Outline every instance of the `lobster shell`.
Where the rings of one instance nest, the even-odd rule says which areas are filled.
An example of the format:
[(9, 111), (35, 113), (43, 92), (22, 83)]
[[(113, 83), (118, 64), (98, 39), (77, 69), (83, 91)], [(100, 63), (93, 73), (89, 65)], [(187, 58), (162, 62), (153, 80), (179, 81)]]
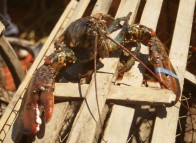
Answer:
[[(23, 102), (21, 108), (22, 111), (21, 115), (20, 130), (23, 134), (38, 134), (36, 133), (40, 130), (40, 126), (42, 122), (40, 118), (44, 117), (44, 122), (48, 122), (51, 118), (53, 112), (54, 106), (54, 98), (53, 94), (54, 88), (54, 82), (53, 73), (51, 67), (46, 65), (42, 65), (35, 73), (30, 83), (24, 96)], [(41, 113), (44, 112), (44, 114)]]

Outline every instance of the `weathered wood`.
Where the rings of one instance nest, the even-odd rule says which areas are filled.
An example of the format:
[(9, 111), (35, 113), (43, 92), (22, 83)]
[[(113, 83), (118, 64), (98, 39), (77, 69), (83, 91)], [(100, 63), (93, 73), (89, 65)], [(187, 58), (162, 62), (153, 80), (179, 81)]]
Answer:
[[(158, 105), (167, 104), (169, 105), (176, 100), (176, 96), (171, 90), (154, 88), (140, 87), (119, 86), (118, 86), (111, 86), (108, 94), (107, 97), (108, 102), (132, 104), (147, 104)], [(81, 94), (80, 92), (79, 85), (72, 83), (56, 83), (54, 92), (55, 98), (56, 101), (83, 100), (85, 97), (88, 87), (88, 85), (87, 84), (83, 85), (81, 85)], [(68, 89), (68, 92), (65, 92), (66, 89)], [(76, 90), (77, 88), (77, 92)]]
[[(104, 132), (104, 140), (108, 143), (126, 143), (128, 135), (130, 129), (130, 125), (132, 122), (133, 118), (134, 110), (130, 110), (130, 108), (126, 108), (123, 106), (114, 106), (112, 110), (112, 112), (109, 119), (107, 126)], [(103, 140), (102, 142), (104, 142)], [(120, 122), (122, 123), (119, 123)]]
[[(32, 77), (32, 76), (34, 72), (38, 66), (40, 62), (44, 57), (44, 55), (48, 49), (49, 48), (50, 48), (54, 45), (50, 44), (57, 38), (56, 35), (57, 35), (60, 28), (70, 10), (76, 1), (74, 0), (72, 0), (63, 13), (61, 17), (51, 33), (38, 56), (29, 70), (23, 81), (20, 85), (13, 98), (7, 107), (5, 112), (2, 117), (0, 121), (0, 140), (4, 140), (6, 134), (8, 130), (6, 130), (5, 132), (5, 128), (7, 124), (7, 121), (12, 114), (15, 113), (16, 113), (14, 118), (12, 118), (12, 124), (9, 125), (9, 129), (11, 125), (13, 124), (14, 120), (17, 117), (18, 107), (16, 111), (15, 108), (17, 106), (21, 107), (20, 106), (19, 104), (21, 99), (19, 98), (22, 98), (24, 93), (26, 89), (24, 88), (28, 86), (28, 83)], [(11, 139), (10, 135), (8, 138)], [(8, 131), (12, 132), (11, 130)], [(10, 141), (11, 143), (11, 140)]]
[[(193, 15), (195, 6), (195, 0), (188, 0), (190, 1), (185, 0), (181, 0), (179, 4), (178, 12), (174, 31), (171, 47), (169, 56), (179, 78), (181, 89), (182, 89), (184, 81), (184, 74), (186, 66), (187, 59), (190, 40), (193, 19)], [(166, 108), (167, 114), (166, 118), (159, 118), (159, 115), (161, 115), (166, 111), (160, 110), (159, 109), (158, 116), (156, 119), (152, 140), (152, 143), (162, 142), (165, 143), (171, 142), (175, 142), (175, 138), (178, 120), (179, 113), (179, 109), (180, 103), (175, 104), (177, 107)]]
[(96, 3), (92, 12), (92, 16), (93, 15), (97, 13), (102, 13), (107, 14), (109, 10), (108, 8), (111, 4), (113, 0), (106, 0), (108, 1), (104, 0), (98, 0)]
[[(106, 129), (105, 129), (103, 138), (108, 142), (126, 142), (126, 140), (127, 140), (130, 128), (133, 119), (134, 113), (134, 109), (130, 107), (128, 107), (117, 105), (113, 105), (111, 115), (108, 122)], [(117, 12), (116, 16), (120, 16), (118, 15), (124, 16), (128, 14), (128, 12), (132, 12), (132, 14), (129, 23), (131, 24), (133, 23), (136, 16), (137, 11), (140, 3), (140, 0), (128, 0), (126, 1), (121, 1), (120, 5)], [(109, 93), (107, 97), (109, 98), (111, 97)], [(124, 118), (125, 116), (129, 116), (128, 118)], [(117, 32), (113, 33), (116, 34), (116, 33)], [(104, 142), (103, 139), (102, 142)]]
[(191, 73), (187, 71), (186, 70), (184, 75), (186, 79), (195, 84), (196, 84), (196, 76)]
[(127, 1), (128, 0), (121, 0), (119, 6), (115, 17), (119, 17), (119, 16), (124, 14), (122, 14), (123, 10), (125, 14), (125, 10), (127, 15), (127, 11), (122, 8), (124, 8)]
[[(114, 74), (109, 74), (99, 73), (100, 69), (97, 73), (97, 88), (98, 96), (97, 98), (99, 103), (98, 107), (97, 104), (95, 89), (95, 82), (93, 78), (88, 89), (85, 101), (83, 102), (74, 122), (67, 141), (69, 143), (82, 142), (89, 143), (87, 142), (92, 143), (93, 141), (96, 129), (96, 125), (100, 122), (98, 111), (99, 110), (101, 114), (102, 112), (105, 104), (106, 98), (111, 82), (113, 75)], [(112, 71), (117, 68), (117, 62), (119, 61), (114, 59), (116, 58), (111, 58), (109, 59), (111, 60), (107, 59), (107, 63), (104, 62), (104, 60), (102, 61), (104, 65), (108, 65), (108, 68), (106, 72), (108, 72)], [(106, 6), (105, 8), (105, 12), (109, 10), (110, 5), (109, 4), (106, 11)], [(101, 12), (105, 15), (107, 13)]]
[[(83, 84), (81, 85), (73, 83), (56, 83), (55, 85), (55, 89), (54, 93), (55, 99), (56, 101), (60, 100), (61, 101), (65, 100), (65, 101), (70, 99), (75, 100), (73, 99), (77, 100), (85, 98), (86, 92), (88, 88), (89, 85), (87, 84)], [(81, 90), (80, 92), (80, 88), (81, 86)]]
[[(143, 76), (141, 75), (141, 70), (138, 65), (140, 64), (138, 62), (135, 63), (134, 67), (132, 67), (132, 69), (130, 71), (124, 74), (123, 79), (122, 81), (119, 82), (117, 82), (121, 84), (122, 87), (123, 85), (131, 85), (132, 87), (138, 87), (138, 86), (141, 86), (142, 80), (143, 79)], [(158, 20), (159, 14), (157, 11), (160, 11), (161, 8), (162, 1), (148, 1), (145, 6), (144, 11), (146, 11), (148, 13), (150, 10), (153, 10), (151, 12), (153, 14), (153, 19), (155, 19), (155, 22), (156, 22), (156, 20)], [(128, 118), (126, 118), (120, 121), (120, 120), (118, 122), (115, 122), (115, 124), (113, 124), (112, 126), (115, 126), (115, 124), (119, 123), (118, 124), (121, 124), (122, 122), (126, 122), (127, 120), (129, 120)], [(130, 123), (132, 123), (132, 118), (130, 118), (129, 125), (128, 124), (126, 126), (123, 127), (126, 128), (130, 129)], [(134, 109), (131, 108), (129, 107), (129, 112), (130, 112), (130, 114), (132, 114), (133, 117)], [(147, 15), (145, 17), (144, 12), (142, 16), (142, 19), (145, 19), (145, 18), (152, 18), (152, 16), (149, 17), (149, 16), (147, 17)], [(126, 137), (124, 136), (124, 143), (127, 140), (128, 132), (126, 132), (126, 134), (125, 133)], [(147, 48), (143, 46), (143, 48), (145, 52), (142, 53), (147, 53), (148, 50), (147, 49), (144, 49), (144, 48)], [(121, 112), (121, 116), (123, 116), (124, 114), (123, 110), (119, 111), (119, 112)], [(153, 24), (155, 24), (156, 25), (156, 23), (149, 23), (152, 24), (153, 27)], [(124, 107), (124, 111), (126, 108), (128, 108), (128, 107)], [(155, 2), (155, 5), (151, 3)], [(151, 9), (152, 5), (153, 5), (153, 8)], [(143, 20), (145, 26), (145, 21)], [(116, 108), (116, 105), (113, 106)], [(153, 12), (156, 11), (156, 13)], [(133, 17), (134, 17), (134, 14), (133, 14)], [(147, 25), (147, 26), (150, 26), (150, 25)], [(122, 130), (119, 130), (119, 132)], [(156, 27), (154, 27), (155, 29)], [(111, 111), (114, 112), (114, 111)], [(137, 111), (137, 109), (136, 110)]]
[(15, 83), (15, 84), (17, 88), (20, 84), (25, 75), (24, 70), (23, 72), (22, 66), (19, 61), (17, 56), (11, 45), (9, 44), (7, 40), (4, 36), (5, 35), (0, 35), (0, 53), (8, 67), (9, 68)]
[(123, 87), (117, 86), (111, 86), (109, 91), (107, 100), (112, 101), (118, 103), (138, 104), (141, 105), (149, 104), (154, 105), (159, 105), (166, 104), (171, 105), (174, 101), (175, 103), (176, 96), (172, 91), (165, 89), (150, 88), (144, 87), (135, 87), (121, 86)]
[[(151, 1), (146, 1), (145, 5), (140, 22), (142, 24), (146, 26), (150, 27), (155, 30), (157, 25), (158, 20), (160, 13), (163, 1), (164, 0), (158, 0), (160, 1), (154, 0), (149, 0)], [(129, 85), (133, 87), (140, 87), (142, 83), (143, 79), (143, 75), (142, 75), (145, 71), (145, 69), (136, 61), (134, 65), (131, 70), (125, 73), (123, 77), (122, 81), (118, 82), (122, 85)], [(148, 134), (146, 133), (150, 131), (145, 132), (144, 129), (143, 130), (141, 125), (140, 128), (141, 131), (139, 132), (141, 139), (142, 140), (146, 140), (145, 136), (149, 136), (147, 135), (144, 136), (143, 134)], [(142, 45), (141, 53), (144, 54), (148, 54), (148, 47), (146, 47)], [(135, 109), (135, 114), (139, 112), (142, 110), (140, 106), (136, 106)], [(145, 110), (143, 114), (145, 114), (147, 115), (148, 110)], [(134, 132), (136, 131), (132, 131), (130, 132)], [(140, 58), (142, 57), (140, 56), (139, 56)], [(143, 61), (145, 60), (144, 58)], [(144, 138), (141, 137), (143, 136)]]
[[(100, 123), (98, 112), (98, 110), (102, 111), (104, 107), (106, 99), (106, 96), (108, 92), (111, 82), (111, 80), (113, 76), (112, 74), (103, 74), (97, 73), (97, 87), (98, 95), (99, 109), (97, 107), (95, 91), (94, 79), (92, 80), (88, 90), (87, 93), (85, 101), (81, 106), (77, 116), (73, 124), (69, 137), (67, 142), (70, 143), (74, 143), (78, 141), (80, 142), (84, 141), (86, 143), (88, 142), (91, 143), (93, 142), (94, 136), (96, 129), (96, 125), (99, 121)], [(89, 105), (86, 105), (86, 101), (87, 103)]]

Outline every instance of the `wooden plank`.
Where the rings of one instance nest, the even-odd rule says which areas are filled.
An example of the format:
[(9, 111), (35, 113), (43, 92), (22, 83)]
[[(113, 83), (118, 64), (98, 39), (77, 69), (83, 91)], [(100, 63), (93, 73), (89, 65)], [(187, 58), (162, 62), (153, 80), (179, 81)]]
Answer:
[[(87, 92), (85, 101), (83, 102), (79, 111), (75, 119), (67, 141), (68, 143), (83, 142), (88, 143), (92, 143), (93, 141), (96, 130), (96, 124), (100, 122), (99, 118), (98, 111), (102, 112), (105, 104), (106, 98), (113, 75), (114, 74), (109, 74), (99, 73), (99, 71), (98, 70), (96, 77), (97, 75), (97, 87), (99, 107), (98, 107), (96, 101), (97, 103), (95, 92), (95, 83), (93, 78), (91, 82)], [(110, 67), (108, 67), (108, 72), (114, 68), (116, 69), (118, 60), (115, 60), (115, 58), (110, 58), (109, 63), (106, 63), (102, 61), (104, 65), (110, 65)], [(103, 14), (109, 10), (110, 6), (111, 5), (108, 5), (107, 10), (104, 11)], [(96, 11), (96, 9), (93, 10)], [(113, 66), (115, 65), (116, 67)]]
[[(126, 143), (128, 135), (130, 128), (130, 124), (132, 123), (133, 113), (134, 115), (134, 110), (130, 110), (130, 108), (124, 108), (124, 106), (114, 106), (112, 110), (112, 114), (111, 114), (106, 128), (104, 132), (104, 140), (108, 143)], [(129, 120), (124, 120), (127, 118)], [(123, 110), (123, 115), (122, 113)], [(128, 124), (128, 128), (127, 126)], [(104, 142), (103, 140), (102, 142)], [(122, 123), (119, 123), (120, 122)]]
[[(150, 0), (146, 1), (144, 9), (142, 15), (140, 23), (149, 27), (150, 27), (155, 30), (157, 25), (158, 20), (160, 13), (163, 1), (164, 0), (158, 0), (160, 1), (154, 0)], [(132, 87), (140, 87), (142, 83), (143, 79), (143, 75), (142, 75), (145, 71), (145, 69), (137, 62), (135, 62), (135, 63), (131, 70), (125, 73), (121, 82), (120, 83), (121, 87), (123, 85), (129, 85)], [(148, 110), (143, 111), (142, 109), (140, 109), (144, 107), (142, 106), (143, 107), (137, 106), (135, 108), (135, 113), (137, 116), (137, 113), (142, 111), (144, 112), (145, 113), (142, 113), (147, 115)], [(141, 138), (143, 138), (140, 140), (146, 140), (145, 136), (141, 134), (146, 134), (145, 130), (144, 132), (141, 125), (140, 130), (141, 130), (139, 133)], [(148, 47), (146, 47), (142, 45), (141, 52), (143, 54), (148, 54)], [(139, 57), (142, 58), (144, 57)], [(144, 138), (141, 137), (143, 136)], [(150, 12), (150, 16), (149, 14)]]
[[(120, 120), (115, 120), (115, 123), (111, 118), (109, 122), (111, 125), (107, 127), (110, 128), (111, 128), (110, 135), (111, 133), (110, 138), (111, 142), (113, 142), (113, 137), (115, 136), (119, 136), (117, 135), (121, 133), (119, 132), (124, 132), (123, 141), (124, 142), (126, 142), (129, 133), (130, 125), (131, 124), (133, 119), (134, 109), (126, 107), (123, 107), (115, 105), (114, 104), (111, 115), (116, 114), (117, 111), (114, 110), (117, 110), (122, 115), (120, 116), (131, 115), (130, 120), (129, 118), (125, 118)], [(131, 85), (132, 87), (136, 87), (141, 86), (142, 81), (143, 77), (141, 75), (140, 70), (138, 67), (139, 63), (137, 61), (136, 63), (132, 69), (123, 76), (123, 80), (117, 83), (121, 83), (121, 86), (126, 85)], [(147, 2), (144, 9), (147, 13), (151, 10), (152, 10), (153, 17), (153, 18), (158, 19), (159, 13), (157, 12), (153, 13), (155, 11), (159, 11), (161, 8), (162, 1), (156, 1), (155, 0), (155, 5), (153, 4), (153, 8), (151, 9), (150, 9), (152, 6), (153, 1), (154, 2), (153, 0), (151, 4), (150, 2)], [(115, 131), (111, 130), (113, 129), (112, 127), (117, 125), (121, 125), (124, 122), (128, 123), (127, 124), (123, 126), (120, 127), (122, 128), (117, 128), (113, 130)], [(133, 13), (132, 17), (133, 19), (129, 20), (133, 22), (136, 13)], [(139, 4), (139, 1), (134, 1), (134, 3), (138, 3)], [(147, 18), (143, 13), (143, 20), (145, 17)], [(120, 137), (118, 142), (121, 142), (121, 138)], [(145, 52), (148, 51), (144, 49), (144, 46), (143, 48)], [(139, 5), (138, 4), (136, 8), (137, 9)], [(119, 109), (117, 108), (121, 108), (121, 110)], [(117, 132), (116, 134), (116, 130), (118, 130)], [(149, 17), (152, 18), (152, 16)], [(130, 90), (131, 92), (130, 88), (128, 91)], [(123, 111), (126, 110), (126, 112)], [(106, 139), (108, 142), (107, 138)], [(143, 22), (145, 22), (144, 20)], [(138, 79), (139, 76), (139, 80)], [(155, 24), (156, 26), (156, 23)], [(139, 75), (138, 74), (139, 72)], [(133, 90), (134, 92), (134, 89)], [(111, 122), (113, 123), (110, 123)], [(105, 140), (105, 137), (104, 138)]]
[[(5, 126), (7, 121), (12, 113), (18, 111), (13, 111), (14, 108), (15, 110), (16, 105), (19, 106), (17, 103), (19, 102), (19, 99), (23, 97), (23, 93), (25, 92), (25, 87), (29, 86), (28, 85), (28, 83), (32, 77), (33, 73), (36, 69), (40, 62), (44, 57), (44, 55), (48, 49), (50, 46), (51, 48), (51, 44), (55, 38), (57, 38), (56, 36), (62, 24), (66, 17), (66, 16), (69, 12), (69, 11), (73, 5), (73, 4), (77, 2), (74, 0), (72, 0), (63, 13), (61, 17), (51, 33), (49, 37), (43, 47), (38, 56), (31, 67), (22, 83), (20, 85), (13, 98), (7, 107), (5, 112), (2, 117), (0, 121), (0, 137), (1, 135), (1, 134), (5, 134), (8, 133), (4, 131), (4, 126)], [(3, 140), (4, 138), (4, 137), (0, 139)], [(13, 121), (14, 123), (14, 118)], [(11, 140), (11, 137), (10, 138)]]
[(1, 55), (3, 58), (8, 67), (9, 68), (11, 73), (14, 80), (14, 82), (17, 88), (19, 86), (25, 75), (24, 71), (23, 71), (21, 63), (20, 63), (18, 58), (14, 50), (7, 40), (4, 36), (5, 35), (0, 35), (0, 51)]
[(82, 17), (87, 7), (90, 2), (90, 0), (81, 0), (78, 4), (75, 10), (74, 11), (72, 16), (74, 17), (71, 17), (69, 22), (68, 25), (72, 22)]
[(195, 84), (196, 84), (196, 76), (191, 73), (187, 71), (185, 71), (185, 75), (184, 75), (186, 79)]
[[(84, 141), (86, 143), (92, 143), (94, 138), (94, 136), (96, 129), (96, 124), (99, 123), (99, 119), (98, 110), (102, 111), (105, 104), (106, 96), (108, 92), (108, 90), (110, 86), (113, 75), (111, 74), (103, 74), (97, 73), (97, 87), (98, 95), (99, 109), (97, 108), (95, 91), (94, 84), (94, 79), (92, 80), (88, 90), (87, 93), (86, 97), (86, 102), (85, 102), (83, 102), (74, 122), (72, 128), (67, 142), (70, 143), (74, 143), (78, 141), (80, 142)], [(87, 101), (88, 105), (86, 105), (86, 104)], [(90, 112), (89, 110), (90, 107)], [(92, 113), (93, 115), (90, 114)]]
[[(126, 2), (128, 2), (128, 0), (121, 0), (121, 1), (118, 8), (116, 15), (116, 17), (120, 17), (118, 16), (123, 15), (122, 12), (123, 10), (124, 12), (123, 8), (125, 7)], [(127, 14), (127, 11), (126, 12)]]
[[(117, 105), (113, 105), (111, 114), (106, 128), (104, 132), (104, 136), (103, 137), (105, 141), (113, 143), (116, 142), (126, 142), (129, 132), (131, 124), (133, 119), (134, 113), (135, 110), (131, 108), (123, 106)], [(140, 1), (141, 0), (127, 0), (125, 3), (123, 0), (120, 4), (118, 11), (116, 15), (117, 17), (119, 13), (120, 14), (124, 16), (128, 14), (128, 12), (132, 12), (132, 14), (129, 23), (131, 24), (133, 23), (136, 16), (137, 11), (139, 7)], [(110, 98), (111, 96), (109, 93), (107, 97)], [(128, 116), (127, 118), (123, 118), (127, 116)], [(121, 5), (124, 5), (122, 8)], [(103, 139), (102, 142), (104, 142)]]
[(107, 14), (109, 10), (108, 7), (109, 6), (110, 6), (113, 0), (106, 0), (108, 1), (104, 0), (98, 0), (95, 5), (93, 9), (92, 14), (93, 15), (97, 13), (102, 13)]
[(115, 102), (120, 103), (137, 104), (145, 105), (146, 104), (158, 105), (167, 104), (171, 105), (175, 100), (176, 98), (176, 96), (172, 91), (165, 89), (150, 88), (144, 87), (135, 87), (121, 86), (123, 87), (117, 86), (111, 86), (110, 91), (109, 91), (107, 100)]
[[(107, 97), (108, 102), (120, 103), (133, 104), (151, 104), (155, 105), (170, 104), (175, 101), (176, 97), (176, 96), (171, 90), (154, 88), (140, 87), (119, 86), (111, 86), (108, 94)], [(76, 90), (78, 87), (78, 85), (73, 83), (56, 83), (54, 92), (55, 98), (56, 101), (61, 100), (59, 101), (78, 100), (83, 100), (84, 97), (85, 99), (86, 92), (88, 88), (88, 86), (87, 84), (83, 85), (81, 85), (81, 92), (80, 94), (79, 88), (77, 92)], [(65, 89), (69, 89), (68, 92), (65, 92)]]
[[(55, 101), (59, 101), (57, 100), (61, 101), (65, 100), (65, 101), (70, 99), (73, 100), (75, 99), (76, 100), (82, 99), (83, 101), (83, 97), (84, 99), (89, 85), (88, 84), (84, 84), (80, 85), (73, 83), (56, 83), (55, 86), (54, 97), (55, 95)], [(81, 91), (80, 92), (79, 86), (81, 87)]]
[[(172, 41), (171, 48), (169, 56), (179, 78), (181, 89), (182, 91), (184, 80), (184, 74), (186, 67), (188, 53), (190, 40), (192, 25), (193, 21), (193, 17), (195, 5), (195, 0), (188, 0), (190, 1), (185, 0), (181, 0), (179, 4), (178, 12), (175, 27)], [(156, 119), (152, 140), (152, 143), (156, 143), (161, 141), (162, 143), (175, 142), (176, 132), (179, 114), (179, 108), (180, 104), (179, 101), (176, 105), (177, 107), (166, 108), (167, 114), (167, 118), (160, 118), (158, 117), (166, 111), (159, 110), (158, 112), (158, 116)]]

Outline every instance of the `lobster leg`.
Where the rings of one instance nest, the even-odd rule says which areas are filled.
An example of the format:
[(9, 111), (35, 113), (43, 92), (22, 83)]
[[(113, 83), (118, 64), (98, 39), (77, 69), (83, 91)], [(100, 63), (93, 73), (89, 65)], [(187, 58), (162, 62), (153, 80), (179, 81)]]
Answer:
[(121, 27), (122, 29), (122, 25), (119, 23), (122, 21), (128, 22), (128, 20), (129, 20), (132, 13), (131, 12), (125, 17), (121, 17), (116, 19), (112, 22), (108, 28), (109, 33), (111, 33), (115, 31), (120, 29)]
[[(119, 75), (121, 75), (131, 69), (135, 62), (135, 58), (131, 57), (130, 57), (124, 65), (118, 69)], [(139, 43), (135, 43), (136, 47), (135, 46), (135, 51), (132, 53), (136, 56), (138, 56), (141, 48), (141, 44)]]

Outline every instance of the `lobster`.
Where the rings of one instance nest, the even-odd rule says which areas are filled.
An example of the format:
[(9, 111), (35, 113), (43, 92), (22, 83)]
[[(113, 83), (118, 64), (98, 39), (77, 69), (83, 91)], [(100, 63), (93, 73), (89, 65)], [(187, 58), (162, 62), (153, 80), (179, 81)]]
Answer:
[[(55, 42), (55, 51), (45, 59), (44, 63), (35, 73), (26, 91), (24, 98), (24, 104), (21, 108), (22, 112), (20, 127), (21, 132), (25, 134), (36, 134), (39, 132), (42, 121), (41, 117), (44, 117), (44, 121), (48, 122), (51, 118), (53, 112), (54, 102), (54, 98), (53, 93), (55, 80), (61, 72), (74, 70), (76, 65), (82, 65), (81, 71), (73, 73), (75, 75), (70, 74), (66, 77), (76, 77), (80, 80), (81, 75), (87, 75), (87, 70), (84, 68), (88, 67), (88, 70), (93, 68), (95, 73), (97, 66), (96, 59), (108, 57), (110, 52), (112, 52), (122, 48), (126, 52), (131, 55), (131, 58), (126, 62), (124, 66), (119, 68), (119, 73), (122, 74), (127, 71), (130, 70), (136, 60), (140, 62), (160, 83), (161, 87), (171, 90), (176, 94), (176, 102), (180, 95), (180, 89), (179, 82), (173, 67), (168, 57), (163, 43), (158, 38), (153, 30), (143, 25), (137, 24), (129, 25), (128, 22), (131, 15), (131, 11), (127, 16), (115, 19), (107, 15), (99, 13), (92, 16), (81, 18), (71, 23), (62, 34)], [(144, 64), (137, 57), (141, 47), (141, 43), (149, 47), (150, 57), (151, 62), (154, 68), (154, 73)], [(117, 36), (113, 39), (110, 34), (119, 29), (121, 29)], [(107, 27), (106, 20), (108, 18), (112, 19), (111, 25)], [(134, 45), (136, 49), (133, 54), (128, 48), (133, 47)], [(119, 24), (123, 21), (123, 25)]]

